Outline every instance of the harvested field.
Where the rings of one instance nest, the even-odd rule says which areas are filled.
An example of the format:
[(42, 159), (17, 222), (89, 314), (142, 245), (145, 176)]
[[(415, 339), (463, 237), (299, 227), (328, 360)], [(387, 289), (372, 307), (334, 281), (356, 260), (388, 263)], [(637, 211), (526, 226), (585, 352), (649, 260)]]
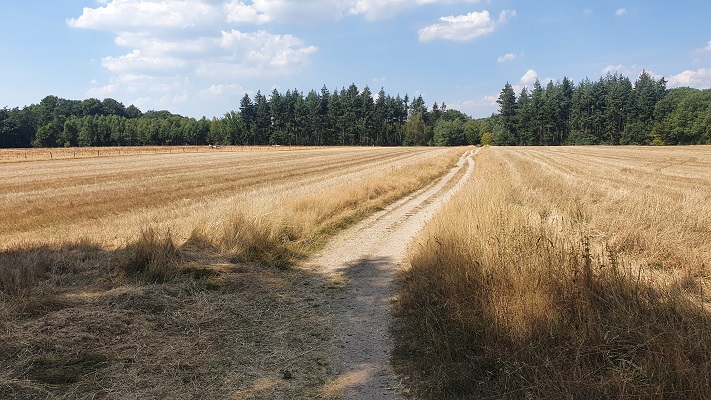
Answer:
[(215, 152), (141, 155), (54, 160), (0, 164), (0, 222), (0, 249), (14, 248), (19, 245), (44, 244), (88, 238), (95, 243), (115, 249), (138, 236), (142, 229), (154, 225), (169, 228), (176, 238), (185, 240), (197, 226), (213, 226), (231, 215), (233, 210), (246, 202), (267, 203), (321, 192), (329, 188), (382, 175), (443, 154), (446, 150), (391, 148), (370, 148), (314, 149), (285, 151), (278, 147), (269, 150), (254, 147), (254, 151), (232, 151), (222, 149)]
[(444, 175), (463, 153), (463, 149), (385, 148), (347, 148), (335, 149), (224, 151), (207, 153), (135, 155), (8, 163), (0, 164), (1, 231), (0, 241), (0, 398), (311, 398), (323, 395), (325, 386), (332, 378), (331, 354), (334, 319), (328, 304), (343, 295), (343, 283), (315, 271), (289, 267), (322, 246), (330, 236)]

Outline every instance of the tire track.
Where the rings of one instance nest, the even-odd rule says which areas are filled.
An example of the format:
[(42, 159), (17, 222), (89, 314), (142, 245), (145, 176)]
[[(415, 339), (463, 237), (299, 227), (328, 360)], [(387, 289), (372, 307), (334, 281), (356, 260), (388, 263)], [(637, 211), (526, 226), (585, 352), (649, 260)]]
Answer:
[[(336, 238), (318, 255), (306, 264), (306, 268), (325, 275), (330, 279), (346, 281), (343, 290), (330, 306), (335, 321), (331, 363), (335, 377), (325, 388), (324, 396), (348, 399), (399, 399), (404, 388), (395, 375), (390, 364), (391, 339), (389, 334), (391, 301), (396, 294), (395, 278), (412, 240), (442, 205), (459, 191), (473, 173), (475, 152), (469, 150), (460, 157), (456, 167), (434, 184), (392, 204)], [(453, 185), (453, 180), (463, 168), (465, 172)]]

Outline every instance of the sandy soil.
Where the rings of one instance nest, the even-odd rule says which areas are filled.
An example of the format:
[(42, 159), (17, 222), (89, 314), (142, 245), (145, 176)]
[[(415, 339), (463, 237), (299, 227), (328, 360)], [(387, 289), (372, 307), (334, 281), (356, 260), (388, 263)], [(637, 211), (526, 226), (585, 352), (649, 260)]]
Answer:
[(474, 152), (470, 150), (462, 155), (456, 167), (436, 183), (397, 202), (334, 239), (325, 249), (306, 264), (303, 268), (324, 274), (330, 280), (342, 282), (343, 289), (330, 305), (335, 321), (331, 365), (335, 377), (326, 387), (324, 396), (348, 399), (398, 399), (407, 393), (406, 385), (394, 373), (390, 364), (391, 337), (389, 333), (390, 323), (390, 307), (396, 293), (395, 280), (411, 242), (439, 208), (460, 189), (471, 175), (474, 165), (473, 156)]

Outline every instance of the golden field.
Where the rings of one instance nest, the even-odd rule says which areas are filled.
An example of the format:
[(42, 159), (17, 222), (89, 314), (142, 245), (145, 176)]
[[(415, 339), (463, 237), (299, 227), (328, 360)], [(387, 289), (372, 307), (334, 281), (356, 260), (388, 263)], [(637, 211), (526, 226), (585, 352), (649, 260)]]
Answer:
[[(44, 244), (85, 239), (109, 248), (116, 248), (137, 237), (143, 229), (153, 226), (169, 229), (180, 240), (186, 240), (195, 228), (214, 229), (239, 212), (253, 207), (269, 209), (262, 212), (272, 216), (287, 202), (314, 195), (352, 183), (367, 190), (372, 183), (394, 171), (423, 162), (428, 163), (448, 151), (444, 149), (368, 148), (317, 149), (259, 148), (223, 148), (219, 150), (195, 153), (182, 153), (182, 148), (163, 148), (159, 154), (140, 154), (141, 148), (124, 149), (123, 156), (51, 160), (0, 164), (0, 222), (0, 249), (9, 249), (21, 245)], [(385, 192), (412, 184), (412, 180), (428, 180), (431, 169), (416, 168), (425, 174), (404, 173), (400, 183), (388, 183)], [(340, 190), (342, 197), (352, 195), (348, 191)], [(375, 198), (381, 195), (374, 192), (365, 196)], [(106, 148), (99, 151), (108, 152), (113, 149)]]
[(411, 267), (402, 277), (396, 328), (398, 335), (396, 357), (399, 370), (421, 383), (417, 391), (424, 398), (617, 398), (702, 399), (711, 397), (711, 307), (709, 303), (711, 284), (711, 146), (690, 147), (600, 147), (484, 148), (477, 157), (475, 175), (465, 192), (452, 201), (424, 230), (410, 259)]
[[(464, 150), (439, 148), (175, 148), (143, 149), (87, 149), (87, 154), (53, 153), (51, 159), (27, 149), (28, 157), (0, 152), (0, 398), (321, 398), (332, 374), (328, 352), (334, 321), (329, 304), (342, 296), (344, 283), (292, 265), (320, 248), (329, 237), (375, 211), (445, 175)], [(396, 309), (395, 367), (414, 384), (413, 393), (422, 398), (641, 398), (680, 399), (711, 398), (711, 306), (709, 302), (711, 250), (711, 147), (601, 147), (481, 148), (472, 178), (421, 234), (409, 258), (411, 268), (402, 274)]]
[(370, 148), (289, 149), (285, 148), (227, 148), (189, 153), (176, 148), (167, 152), (117, 154), (58, 159), (0, 163), (0, 352), (0, 398), (196, 398), (309, 398), (318, 395), (331, 374), (328, 355), (333, 316), (328, 313), (328, 303), (340, 293), (339, 283), (289, 265), (320, 248), (328, 237), (384, 206), (424, 186), (448, 172), (464, 150), (460, 149)]

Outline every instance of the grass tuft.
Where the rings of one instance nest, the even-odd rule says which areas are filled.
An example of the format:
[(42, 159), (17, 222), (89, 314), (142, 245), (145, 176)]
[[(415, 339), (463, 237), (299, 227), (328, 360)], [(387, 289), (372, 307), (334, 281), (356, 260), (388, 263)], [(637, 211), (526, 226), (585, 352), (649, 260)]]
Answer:
[(121, 268), (127, 276), (136, 277), (144, 281), (151, 283), (164, 283), (174, 278), (178, 275), (178, 267), (180, 255), (169, 230), (161, 234), (151, 227), (141, 232), (140, 238), (133, 243), (127, 245), (124, 250), (122, 259), (120, 261)]
[(47, 279), (54, 266), (58, 265), (58, 261), (51, 249), (45, 247), (35, 249), (28, 249), (20, 248), (0, 253), (0, 291), (8, 294), (15, 295), (23, 293), (32, 288), (39, 282)]

